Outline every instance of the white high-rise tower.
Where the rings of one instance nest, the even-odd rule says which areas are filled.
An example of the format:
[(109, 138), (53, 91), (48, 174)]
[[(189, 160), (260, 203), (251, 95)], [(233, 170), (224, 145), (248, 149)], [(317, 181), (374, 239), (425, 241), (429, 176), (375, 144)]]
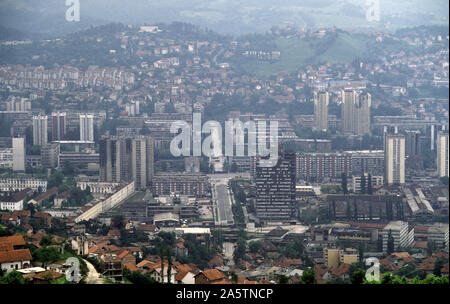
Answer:
[(91, 114), (80, 114), (80, 140), (83, 141), (94, 141), (94, 132), (93, 127), (94, 129), (94, 116)]

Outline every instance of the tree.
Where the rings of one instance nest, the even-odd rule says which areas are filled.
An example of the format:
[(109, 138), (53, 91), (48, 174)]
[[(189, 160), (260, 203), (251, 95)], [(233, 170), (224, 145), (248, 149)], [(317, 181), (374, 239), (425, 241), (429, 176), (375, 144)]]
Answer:
[(51, 245), (52, 243), (51, 237), (46, 235), (45, 237), (44, 235), (39, 243), (41, 246), (45, 247)]
[(10, 272), (9, 272), (4, 279), (4, 282), (9, 285), (13, 285), (24, 284), (25, 282), (22, 276), (18, 271), (14, 270)]
[(170, 285), (171, 281), (171, 275), (172, 267), (171, 250), (169, 246), (167, 249), (167, 257), (168, 263), (167, 276), (168, 276), (167, 280)]
[(387, 254), (389, 255), (393, 253), (395, 249), (394, 246), (394, 237), (393, 239), (391, 228), (388, 233), (387, 246)]
[(254, 253), (258, 253), (261, 247), (261, 243), (258, 241), (251, 241), (249, 244), (249, 248), (250, 252), (256, 254)]
[(160, 248), (160, 252), (161, 268), (161, 283), (164, 283), (164, 251), (163, 247)]
[(361, 242), (359, 246), (359, 261), (362, 262), (364, 258), (364, 252), (365, 248), (364, 248), (365, 243)]
[(237, 284), (238, 282), (238, 275), (233, 271), (231, 274), (231, 280), (233, 284)]
[(342, 173), (341, 178), (341, 187), (342, 189), (344, 194), (348, 194), (347, 179), (346, 173)]
[(287, 276), (283, 275), (279, 275), (277, 278), (278, 284), (288, 284), (289, 280)]
[(316, 280), (315, 273), (313, 269), (308, 269), (303, 272), (300, 283), (303, 284), (316, 284)]
[(430, 256), (436, 251), (437, 247), (435, 242), (431, 240), (427, 242), (427, 254)]
[(230, 172), (234, 173), (238, 171), (238, 167), (236, 163), (233, 161), (231, 165)]
[(364, 283), (365, 274), (364, 270), (360, 269), (356, 269), (353, 273), (351, 277), (351, 283), (353, 284), (357, 284), (359, 285)]
[(40, 262), (45, 266), (49, 263), (57, 261), (60, 257), (60, 255), (58, 251), (53, 247), (45, 247), (37, 249), (34, 253), (33, 251), (33, 259)]
[(372, 177), (370, 173), (368, 174), (367, 187), (367, 193), (370, 195), (372, 195), (373, 191), (372, 186)]
[(233, 254), (233, 258), (236, 263), (240, 260), (238, 259), (242, 259), (245, 257), (246, 243), (244, 239), (240, 238), (239, 238), (237, 242), (237, 246)]
[(361, 193), (364, 194), (366, 193), (366, 179), (364, 174), (362, 174), (361, 177)]
[(441, 275), (441, 269), (443, 268), (444, 264), (445, 263), (443, 259), (437, 259), (434, 265), (434, 269), (433, 274), (438, 277), (442, 276)]

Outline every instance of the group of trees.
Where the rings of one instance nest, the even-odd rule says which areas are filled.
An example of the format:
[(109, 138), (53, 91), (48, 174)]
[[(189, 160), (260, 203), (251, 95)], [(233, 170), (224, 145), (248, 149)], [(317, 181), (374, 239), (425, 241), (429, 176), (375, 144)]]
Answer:
[[(401, 275), (393, 274), (389, 272), (383, 274), (379, 280), (368, 281), (366, 278), (366, 272), (361, 268), (356, 268), (351, 272), (351, 276), (349, 280), (345, 280), (340, 278), (330, 281), (324, 283), (331, 284), (352, 284), (356, 285), (367, 284), (449, 284), (449, 280), (448, 277), (440, 277), (433, 274), (426, 275), (423, 279), (418, 276), (413, 278), (409, 278), (405, 276)], [(300, 284), (316, 284), (317, 282), (315, 275), (314, 269), (308, 269), (303, 272), (301, 279)], [(289, 283), (287, 278), (278, 277), (278, 283), (283, 284)]]
[(234, 203), (232, 206), (232, 210), (234, 218), (234, 221), (237, 226), (243, 226), (245, 223), (245, 218), (243, 210), (243, 205), (245, 205), (247, 201), (247, 198), (242, 188), (238, 187), (236, 181), (231, 181), (230, 183), (232, 190), (234, 194)]
[(366, 179), (365, 174), (362, 174), (361, 177), (361, 191), (360, 189), (361, 194), (367, 194), (372, 195), (373, 191), (372, 184), (372, 177), (370, 173), (368, 175), (367, 182)]
[(241, 228), (238, 232), (237, 245), (233, 253), (233, 259), (237, 264), (240, 259), (244, 259), (246, 258), (247, 240), (247, 235), (245, 230)]
[(195, 236), (191, 235), (186, 235), (184, 239), (185, 239), (184, 245), (188, 250), (188, 256), (177, 256), (177, 260), (182, 263), (193, 263), (197, 265), (201, 268), (208, 268), (208, 262), (212, 257), (214, 253), (219, 249), (215, 248), (211, 248), (210, 244), (211, 240), (206, 237), (206, 244), (204, 245), (197, 241)]

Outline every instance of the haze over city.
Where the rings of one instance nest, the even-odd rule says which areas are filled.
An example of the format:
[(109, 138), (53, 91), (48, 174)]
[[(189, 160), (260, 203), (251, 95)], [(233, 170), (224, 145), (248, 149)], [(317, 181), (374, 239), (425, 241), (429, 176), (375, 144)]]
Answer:
[[(448, 286), (449, 257), (449, 32), (448, 1), (324, 0), (169, 0), (165, 1), (73, 0), (5, 0), (0, 3), (0, 285), (67, 284), (124, 284), (151, 285), (156, 295), (163, 283), (171, 286), (161, 292), (170, 298), (205, 301), (236, 300), (281, 301), (281, 297), (308, 285), (419, 284)], [(284, 293), (280, 285), (298, 285)]]

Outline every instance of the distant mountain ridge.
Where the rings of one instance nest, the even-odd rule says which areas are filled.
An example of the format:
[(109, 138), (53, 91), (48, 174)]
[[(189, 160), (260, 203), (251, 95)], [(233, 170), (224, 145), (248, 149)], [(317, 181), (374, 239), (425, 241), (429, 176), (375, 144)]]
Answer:
[(223, 34), (241, 35), (251, 33), (263, 33), (274, 25), (284, 26), (289, 25), (308, 28), (334, 26), (344, 29), (367, 30), (390, 30), (405, 27), (439, 24), (448, 25), (448, 10), (449, 4), (447, 0), (380, 0), (380, 22), (370, 22), (365, 19), (367, 5), (365, 0), (199, 0), (167, 0), (163, 1), (137, 0), (128, 1), (118, 0), (80, 0), (81, 22), (71, 22), (65, 21), (65, 13), (68, 8), (63, 0), (47, 0), (43, 1), (27, 0), (1, 0), (0, 5), (0, 27), (18, 31), (7, 31), (2, 36), (10, 38), (40, 34), (47, 38), (51, 38), (88, 28), (92, 25), (99, 25), (117, 21), (126, 24), (136, 24), (180, 21), (198, 24)]

